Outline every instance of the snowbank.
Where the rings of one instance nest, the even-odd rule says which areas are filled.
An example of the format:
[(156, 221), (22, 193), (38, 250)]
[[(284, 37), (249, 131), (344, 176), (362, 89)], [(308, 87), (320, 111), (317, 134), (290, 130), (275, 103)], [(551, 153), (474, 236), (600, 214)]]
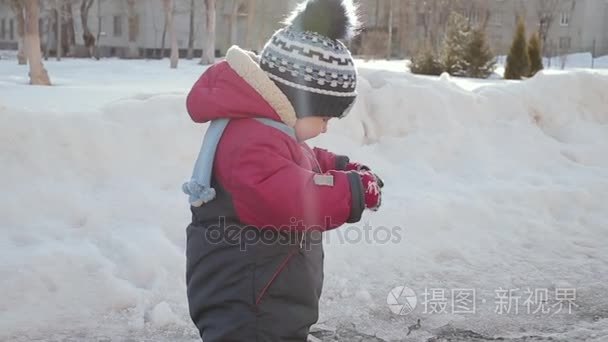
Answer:
[[(608, 110), (608, 76), (591, 72), (552, 74), (541, 73), (527, 82), (504, 82), (480, 87), (469, 93), (457, 85), (458, 80), (445, 75), (437, 79), (387, 72), (363, 72), (366, 81), (361, 86), (363, 97), (339, 133), (366, 144), (350, 153), (357, 159), (364, 160), (381, 169), (388, 187), (383, 212), (368, 217), (374, 227), (401, 225), (407, 234), (401, 243), (382, 246), (341, 246), (328, 252), (330, 274), (340, 274), (326, 292), (324, 307), (327, 320), (359, 318), (359, 325), (394, 338), (401, 335), (386, 333), (395, 329), (396, 322), (382, 323), (368, 317), (379, 314), (384, 308), (355, 300), (354, 293), (342, 294), (343, 287), (360, 279), (368, 279), (354, 289), (369, 291), (376, 300), (393, 286), (406, 285), (416, 290), (420, 301), (425, 288), (458, 289), (477, 288), (477, 295), (488, 302), (478, 304), (479, 311), (475, 318), (455, 315), (419, 315), (430, 327), (451, 323), (462, 329), (501, 335), (508, 331), (525, 336), (532, 331), (569, 331), (568, 325), (581, 319), (606, 316), (608, 300), (604, 299), (601, 282), (608, 276), (608, 253), (602, 250), (601, 241), (608, 237), (606, 202), (608, 198)], [(511, 289), (540, 288), (577, 287), (581, 307), (577, 315), (544, 317), (529, 315), (495, 315), (495, 292), (499, 287)], [(350, 305), (348, 301), (357, 303), (354, 308), (336, 310), (336, 304)], [(325, 137), (323, 143), (336, 143), (335, 137)], [(345, 143), (340, 152), (353, 151)], [(411, 325), (415, 320), (411, 317), (402, 325)], [(343, 269), (355, 274), (344, 275)]]
[(3, 190), (0, 197), (1, 237), (0, 291), (5, 294), (0, 304), (5, 310), (0, 310), (0, 334), (19, 334), (68, 329), (89, 331), (92, 323), (102, 324), (105, 318), (135, 328), (142, 327), (152, 313), (151, 323), (163, 322), (155, 308), (160, 302), (167, 302), (160, 315), (171, 307), (179, 315), (181, 327), (187, 324), (184, 308), (184, 231), (188, 217), (178, 185), (182, 182), (192, 159), (193, 148), (199, 143), (200, 128), (190, 124), (183, 115), (183, 96), (161, 96), (156, 98), (126, 101), (107, 107), (102, 113), (72, 114), (45, 112), (23, 112), (12, 109), (1, 109), (0, 160), (2, 166), (0, 186)]
[[(326, 276), (321, 308), (320, 325), (330, 328), (342, 323), (354, 323), (359, 330), (385, 338), (402, 338), (418, 317), (423, 327), (408, 336), (413, 342), (437, 336), (440, 328), (448, 326), (495, 336), (551, 336), (558, 339), (584, 339), (600, 341), (608, 335), (608, 299), (604, 296), (608, 279), (608, 253), (606, 249), (608, 218), (608, 75), (581, 71), (554, 75), (543, 73), (528, 81), (486, 83), (469, 92), (451, 77), (431, 78), (382, 70), (362, 69), (361, 96), (349, 118), (331, 124), (330, 133), (311, 142), (372, 165), (387, 183), (381, 212), (366, 214), (361, 224), (401, 228), (398, 241), (382, 244), (364, 240), (357, 243), (342, 243), (347, 227), (330, 233), (326, 249)], [(184, 278), (184, 231), (189, 219), (188, 203), (179, 186), (189, 176), (205, 127), (191, 123), (184, 110), (184, 92), (199, 73), (178, 71), (162, 92), (166, 64), (131, 64), (143, 68), (133, 81), (143, 88), (126, 87), (120, 99), (111, 84), (56, 69), (54, 75), (67, 84), (50, 89), (15, 85), (15, 77), (0, 63), (0, 279), (0, 339), (12, 341), (69, 337), (95, 341), (102, 337), (184, 341), (197, 340), (188, 316)], [(495, 289), (564, 288), (577, 288), (576, 307), (572, 314), (540, 315), (495, 314)], [(476, 314), (425, 314), (420, 303), (425, 288), (475, 289), (478, 302)], [(391, 314), (386, 301), (392, 287), (408, 286), (418, 294), (418, 308), (407, 316)], [(53, 93), (55, 109), (64, 105), (71, 110), (44, 109), (33, 103), (31, 96)], [(105, 79), (127, 80), (122, 66), (108, 71)], [(70, 104), (75, 92), (81, 95), (75, 106)]]

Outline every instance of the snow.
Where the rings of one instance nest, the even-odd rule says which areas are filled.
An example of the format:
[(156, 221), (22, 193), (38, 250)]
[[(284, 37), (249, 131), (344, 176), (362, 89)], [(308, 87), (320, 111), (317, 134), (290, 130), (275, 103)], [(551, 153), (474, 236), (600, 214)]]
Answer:
[[(545, 57), (543, 61), (546, 73), (554, 74), (574, 70), (588, 70), (593, 66), (593, 70), (600, 71), (606, 71), (608, 68), (608, 55), (595, 58), (592, 65), (592, 57), (591, 53), (576, 53), (559, 57), (555, 57), (550, 60)], [(360, 58), (357, 61), (359, 66), (365, 69), (388, 71), (401, 73), (409, 71), (410, 60), (387, 60), (383, 59), (375, 60), (368, 60)], [(497, 63), (495, 72), (487, 79), (458, 78), (457, 83), (460, 87), (469, 90), (473, 90), (481, 86), (494, 83), (494, 81), (503, 79), (506, 61), (506, 56), (497, 56)], [(424, 77), (436, 78), (436, 76), (415, 75), (418, 77)], [(562, 70), (562, 59), (566, 61)]]
[[(472, 331), (483, 336), (513, 338), (533, 336), (563, 340), (605, 341), (608, 337), (608, 251), (604, 245), (608, 238), (608, 70), (546, 70), (527, 81), (477, 80), (413, 75), (397, 67), (401, 62), (360, 62), (359, 99), (350, 117), (331, 123), (329, 133), (309, 142), (371, 165), (386, 183), (380, 212), (366, 213), (361, 223), (343, 227), (326, 235), (325, 279), (318, 326), (331, 330), (351, 324), (360, 332), (389, 340), (420, 341), (458, 331)], [(195, 61), (180, 61), (179, 70), (170, 70), (167, 61), (78, 60), (46, 61), (54, 88), (27, 86), (27, 68), (11, 60), (0, 60), (0, 294), (0, 340), (25, 341), (38, 339), (196, 341), (198, 336), (189, 319), (185, 293), (185, 228), (191, 216), (180, 184), (189, 177), (205, 126), (192, 123), (184, 110), (185, 93), (203, 70)], [(572, 313), (526, 314), (525, 289), (548, 289), (551, 301), (556, 287), (577, 289)], [(445, 289), (448, 301), (453, 289), (475, 289), (476, 313), (452, 314), (449, 301), (445, 313), (424, 313), (424, 289)], [(388, 309), (387, 296), (396, 286), (407, 286), (417, 294), (418, 307), (409, 315), (397, 316)], [(520, 289), (519, 313), (496, 314), (496, 290)], [(384, 243), (367, 239), (349, 243), (368, 224), (377, 240), (389, 228), (393, 239)], [(421, 328), (406, 336), (408, 328), (421, 318)]]

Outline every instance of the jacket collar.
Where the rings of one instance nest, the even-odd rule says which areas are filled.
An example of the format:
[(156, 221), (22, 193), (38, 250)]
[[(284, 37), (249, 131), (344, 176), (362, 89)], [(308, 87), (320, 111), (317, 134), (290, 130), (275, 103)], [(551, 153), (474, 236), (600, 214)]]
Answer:
[(274, 83), (259, 66), (259, 57), (252, 52), (244, 50), (237, 46), (233, 46), (227, 51), (226, 60), (232, 69), (252, 87), (264, 98), (277, 113), (282, 121), (290, 127), (294, 127), (296, 120), (295, 110), (285, 95)]

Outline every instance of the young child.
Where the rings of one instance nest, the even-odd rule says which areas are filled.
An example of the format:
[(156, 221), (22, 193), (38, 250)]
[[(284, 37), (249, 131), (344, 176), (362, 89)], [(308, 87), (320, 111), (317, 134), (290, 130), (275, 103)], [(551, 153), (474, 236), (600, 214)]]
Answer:
[(277, 31), (266, 44), (259, 57), (234, 46), (227, 51), (226, 59), (209, 67), (194, 85), (187, 97), (187, 110), (193, 121), (200, 123), (210, 122), (191, 180), (182, 187), (190, 197), (192, 221), (187, 230), (187, 292), (190, 315), (204, 342), (227, 341), (306, 341), (310, 327), (318, 320), (318, 303), (322, 292), (324, 251), (319, 234), (360, 220), (364, 209), (376, 210), (380, 207), (382, 182), (368, 167), (320, 148), (309, 148), (305, 141), (325, 132), (329, 119), (345, 117), (355, 100), (357, 74), (350, 52), (339, 40), (351, 37), (357, 23), (350, 0), (309, 0), (297, 8), (286, 22), (287, 26)]

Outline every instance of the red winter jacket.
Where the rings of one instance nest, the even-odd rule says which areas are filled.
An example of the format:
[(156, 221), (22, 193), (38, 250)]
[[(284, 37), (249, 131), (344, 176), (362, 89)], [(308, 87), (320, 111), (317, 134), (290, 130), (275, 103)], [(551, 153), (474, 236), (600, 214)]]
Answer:
[[(324, 230), (332, 229), (344, 224), (359, 221), (364, 207), (362, 186), (358, 175), (353, 172), (342, 171), (348, 161), (347, 156), (337, 156), (323, 149), (316, 148), (312, 149), (305, 143), (301, 143), (279, 130), (252, 119), (257, 117), (275, 120), (293, 127), (295, 116), (293, 108), (283, 94), (255, 63), (242, 51), (240, 55), (233, 55), (229, 61), (223, 61), (208, 68), (194, 85), (187, 97), (187, 111), (194, 122), (202, 123), (221, 118), (231, 118), (231, 122), (225, 130), (218, 145), (213, 170), (214, 178), (230, 196), (233, 208), (239, 220), (245, 224), (265, 228), (270, 226), (279, 229), (301, 230), (306, 227)], [(324, 173), (333, 177), (333, 186), (318, 184), (318, 173)]]
[[(323, 243), (312, 229), (323, 231), (360, 220), (364, 205), (362, 183), (358, 173), (343, 171), (349, 158), (299, 143), (287, 133), (253, 118), (263, 118), (277, 121), (293, 128), (296, 118), (293, 108), (283, 94), (265, 74), (250, 55), (234, 46), (228, 52), (226, 60), (209, 68), (194, 85), (187, 98), (187, 108), (192, 120), (202, 123), (221, 118), (231, 118), (218, 143), (214, 161), (211, 184), (217, 197), (199, 207), (191, 206), (192, 220), (187, 229), (187, 256), (186, 279), (190, 315), (204, 341), (306, 341), (310, 327), (318, 320), (318, 306), (323, 284)], [(333, 177), (333, 185), (317, 181), (321, 172)]]

